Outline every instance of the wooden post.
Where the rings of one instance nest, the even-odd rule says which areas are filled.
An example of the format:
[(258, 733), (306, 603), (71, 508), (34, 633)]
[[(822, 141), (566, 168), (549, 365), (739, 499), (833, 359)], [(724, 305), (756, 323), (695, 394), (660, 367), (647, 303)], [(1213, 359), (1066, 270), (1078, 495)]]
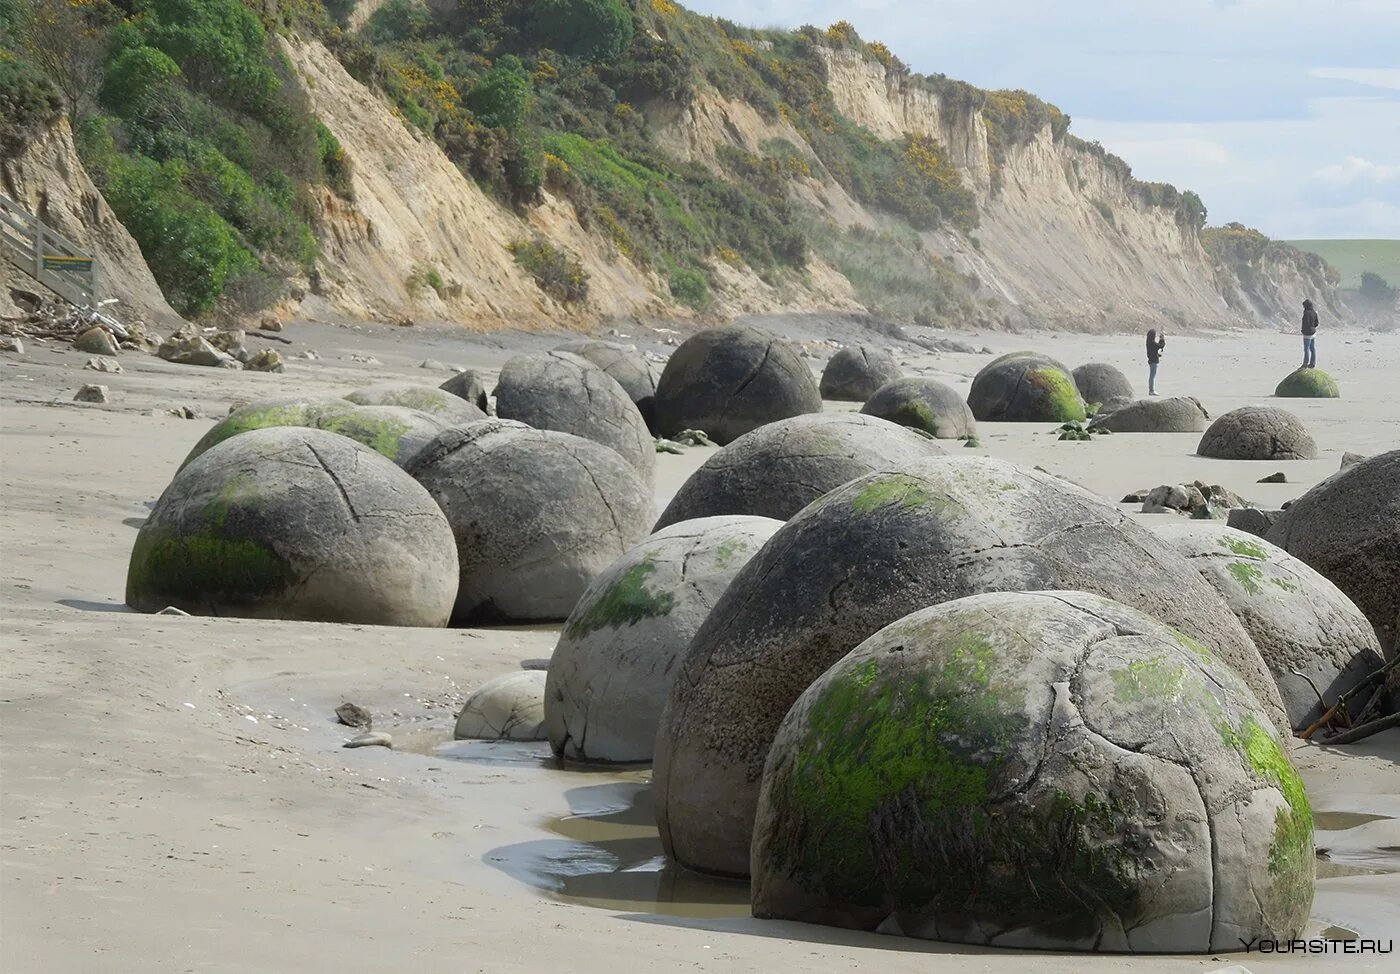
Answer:
[(44, 224), (37, 218), (32, 218), (32, 222), (34, 237), (34, 277), (36, 281), (43, 282), (43, 253), (44, 247), (43, 236)]

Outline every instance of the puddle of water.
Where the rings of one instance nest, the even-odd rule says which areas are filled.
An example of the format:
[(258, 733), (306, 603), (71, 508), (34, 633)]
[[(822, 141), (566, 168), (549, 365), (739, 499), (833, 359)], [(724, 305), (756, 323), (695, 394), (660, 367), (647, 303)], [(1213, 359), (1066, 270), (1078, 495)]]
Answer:
[(1368, 866), (1342, 861), (1334, 860), (1324, 854), (1319, 854), (1316, 864), (1316, 879), (1321, 880), (1352, 876), (1375, 875), (1385, 875), (1395, 872), (1395, 869), (1372, 866)]
[(1390, 816), (1367, 813), (1344, 811), (1314, 811), (1314, 817), (1315, 829), (1323, 831), (1342, 831), (1372, 822), (1390, 818)]
[(547, 742), (486, 741), (482, 740), (451, 740), (441, 743), (440, 736), (434, 735), (436, 739), (426, 743), (410, 741), (407, 747), (398, 749), (408, 750), (434, 757), (482, 765), (542, 768), (556, 768), (557, 764)]
[(1327, 940), (1350, 941), (1355, 941), (1361, 939), (1359, 933), (1344, 927), (1333, 925), (1327, 927), (1321, 931), (1321, 937)]

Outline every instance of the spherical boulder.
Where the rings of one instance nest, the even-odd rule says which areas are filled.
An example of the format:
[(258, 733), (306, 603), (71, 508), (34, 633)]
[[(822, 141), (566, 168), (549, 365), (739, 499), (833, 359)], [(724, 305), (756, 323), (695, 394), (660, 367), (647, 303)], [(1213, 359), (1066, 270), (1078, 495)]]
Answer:
[(460, 582), (452, 617), (454, 624), (500, 621), (563, 620), (594, 577), (647, 534), (653, 511), (650, 492), (633, 469), (616, 451), (582, 438), (497, 418), (445, 430), (405, 468), (425, 487), (445, 513), (456, 541), (460, 567)]
[(748, 326), (732, 325), (701, 331), (681, 344), (672, 354), (658, 381), (655, 402), (658, 432), (669, 437), (685, 429), (700, 429), (722, 446), (760, 426), (797, 415), (821, 412), (822, 404), (817, 384), (811, 372), (787, 342)]
[(966, 438), (976, 435), (976, 424), (971, 410), (960, 394), (949, 386), (931, 378), (910, 377), (893, 380), (880, 387), (865, 404), (861, 412), (944, 439)]
[(457, 558), (449, 524), (426, 491), (386, 458), (346, 437), (320, 430), (291, 427), (254, 429), (213, 446), (177, 473), (140, 529), (130, 560), (125, 598), (134, 609), (151, 613), (171, 605), (193, 614), (407, 626), (443, 626), (447, 621), (457, 589)]
[(1314, 368), (1301, 368), (1291, 373), (1282, 380), (1276, 388), (1275, 396), (1282, 398), (1340, 398), (1340, 393), (1338, 385), (1334, 378), (1324, 371)]
[(1312, 813), (1302, 781), (1252, 692), (1216, 656), (1153, 617), (1108, 599), (1075, 591), (977, 595), (917, 611), (878, 631), (815, 680), (784, 717), (766, 761), (752, 849), (754, 915), (988, 946), (1086, 951), (1199, 953), (1231, 950), (1257, 938), (1285, 941), (1297, 936), (1309, 918), (1315, 872)]
[(1085, 404), (1068, 369), (1053, 359), (1031, 352), (1017, 352), (999, 357), (983, 368), (974, 379), (968, 395), (968, 403), (976, 420), (983, 422), (1050, 422), (1081, 421), (1086, 418)]
[(1265, 538), (1318, 571), (1344, 592), (1369, 619), (1388, 658), (1400, 653), (1400, 450), (1393, 450), (1345, 467), (1294, 501), (1268, 530)]
[(655, 430), (654, 400), (657, 377), (650, 361), (633, 347), (599, 340), (584, 339), (571, 341), (558, 346), (558, 350), (573, 353), (593, 363), (621, 385), (636, 406), (650, 430)]
[(1159, 433), (1178, 432), (1201, 432), (1205, 430), (1208, 417), (1204, 408), (1195, 397), (1170, 397), (1157, 399), (1142, 399), (1119, 405), (1107, 411), (1102, 410), (1091, 421), (1091, 427), (1116, 433), (1141, 432)]
[(1316, 691), (1331, 703), (1383, 664), (1381, 649), (1371, 624), (1357, 606), (1329, 580), (1297, 558), (1261, 538), (1211, 522), (1197, 520), (1168, 522), (1153, 527), (1200, 571), (1202, 577), (1218, 591), (1250, 635), (1275, 680), (1293, 729), (1306, 728), (1323, 714)]
[(658, 528), (701, 517), (726, 514), (744, 514), (786, 520), (826, 492), (854, 478), (878, 470), (893, 469), (944, 452), (928, 438), (884, 420), (852, 413), (807, 414), (765, 425), (737, 439), (710, 457), (682, 486), (657, 522)]
[(1074, 369), (1072, 376), (1081, 396), (1086, 403), (1096, 403), (1103, 404), (1118, 399), (1134, 400), (1135, 394), (1131, 383), (1119, 369), (1106, 363), (1093, 362), (1082, 365)]
[(1220, 597), (1171, 546), (1104, 500), (1062, 479), (993, 459), (961, 455), (926, 459), (898, 471), (869, 474), (831, 491), (790, 520), (738, 574), (688, 648), (657, 738), (654, 778), (661, 838), (674, 859), (699, 871), (741, 875), (747, 872), (749, 841), (762, 763), (781, 717), (812, 680), (879, 628), (919, 608), (988, 591), (1070, 589), (1094, 592), (1141, 609), (1203, 643), (1244, 678), (1280, 730), (1288, 729), (1278, 692), (1255, 646)]
[(454, 739), (533, 741), (545, 740), (544, 709), (545, 671), (525, 670), (489, 680), (467, 697), (458, 715), (454, 730)]
[(381, 405), (406, 407), (434, 415), (449, 423), (467, 423), (487, 418), (484, 410), (451, 393), (438, 388), (407, 383), (386, 383), (369, 386), (354, 391), (343, 397), (351, 402), (363, 405)]
[(764, 517), (722, 516), (685, 521), (660, 531), (633, 547), (595, 579), (567, 619), (550, 663), (545, 702), (545, 723), (554, 753), (571, 762), (650, 762), (660, 716), (676, 671), (675, 665), (703, 620), (736, 573), (783, 523)]
[(1200, 456), (1222, 459), (1243, 460), (1295, 460), (1314, 459), (1317, 455), (1316, 445), (1299, 419), (1281, 408), (1262, 406), (1246, 406), (1228, 412), (1216, 419), (1206, 431), (1199, 444), (1197, 452)]
[(465, 370), (455, 374), (441, 384), (438, 388), (465, 401), (480, 410), (484, 416), (488, 413), (488, 394), (486, 384), (482, 376), (474, 370)]
[(858, 345), (840, 349), (829, 360), (823, 371), (820, 382), (820, 395), (825, 400), (865, 402), (882, 386), (901, 377), (903, 373), (890, 351), (876, 346)]
[(515, 356), (504, 364), (495, 392), (497, 416), (541, 429), (565, 433), (589, 439), (613, 449), (633, 466), (647, 483), (652, 480), (655, 464), (655, 444), (641, 415), (624, 388), (595, 364), (571, 352), (555, 351)]

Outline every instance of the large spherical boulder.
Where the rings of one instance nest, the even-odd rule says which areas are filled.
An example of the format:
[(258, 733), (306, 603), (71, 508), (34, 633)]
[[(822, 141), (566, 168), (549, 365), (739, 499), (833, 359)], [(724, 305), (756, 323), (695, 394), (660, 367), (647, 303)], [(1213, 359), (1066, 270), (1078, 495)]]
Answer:
[(748, 326), (731, 325), (699, 332), (680, 345), (671, 356), (657, 385), (655, 404), (658, 431), (669, 437), (687, 428), (702, 430), (721, 446), (762, 425), (801, 414), (821, 412), (821, 395), (811, 372), (787, 342)]
[(852, 413), (808, 414), (769, 424), (746, 434), (714, 454), (684, 483), (658, 521), (658, 528), (700, 517), (727, 514), (744, 514), (786, 520), (827, 491), (876, 470), (896, 469), (920, 459), (941, 454), (942, 449), (923, 436), (884, 420)]
[(924, 432), (937, 438), (948, 439), (966, 438), (976, 434), (976, 424), (971, 410), (958, 392), (945, 384), (930, 378), (908, 377), (894, 380), (880, 387), (866, 402), (861, 413)]
[(820, 382), (820, 396), (826, 400), (864, 402), (886, 383), (900, 378), (903, 374), (893, 355), (887, 350), (876, 346), (858, 345), (844, 348), (836, 352), (829, 360), (823, 371)]
[(1097, 403), (1102, 404), (1121, 399), (1131, 400), (1136, 397), (1131, 383), (1119, 369), (1106, 363), (1085, 363), (1073, 370), (1072, 376), (1081, 396), (1086, 403)]
[(675, 859), (700, 871), (742, 875), (748, 868), (749, 839), (762, 764), (780, 719), (810, 682), (876, 630), (919, 608), (987, 591), (1070, 589), (1094, 592), (1141, 609), (1197, 639), (1243, 676), (1279, 729), (1287, 726), (1276, 688), (1253, 643), (1216, 592), (1162, 538), (1118, 512), (1110, 503), (1060, 478), (982, 457), (938, 457), (907, 466), (903, 471), (869, 474), (826, 494), (790, 520), (740, 572), (696, 635), (684, 659), (657, 741), (655, 780), (661, 839)]
[(478, 372), (471, 370), (464, 370), (444, 381), (438, 388), (465, 401), (478, 409), (486, 416), (488, 410), (488, 394), (486, 384), (483, 378)]
[(448, 423), (468, 423), (487, 418), (484, 410), (458, 396), (439, 388), (408, 383), (383, 383), (362, 388), (345, 395), (346, 400), (362, 405), (396, 406), (410, 408), (434, 415)]
[(1287, 507), (1264, 537), (1308, 564), (1343, 591), (1369, 619), (1388, 658), (1400, 653), (1400, 449), (1357, 462), (1318, 484)]
[(567, 433), (597, 442), (618, 452), (649, 483), (653, 478), (655, 463), (655, 445), (642, 416), (622, 386), (590, 361), (572, 353), (559, 350), (515, 356), (504, 364), (495, 392), (497, 416), (541, 429)]
[(597, 366), (621, 385), (638, 409), (649, 429), (655, 429), (654, 399), (657, 377), (650, 361), (633, 347), (605, 341), (584, 339), (567, 342), (559, 346), (558, 350), (576, 354)]
[(512, 421), (494, 419), (443, 431), (406, 469), (423, 485), (442, 508), (455, 536), (460, 566), (460, 583), (452, 616), (455, 624), (494, 621), (563, 620), (593, 578), (647, 533), (653, 512), (650, 493), (635, 471), (616, 451), (577, 436), (534, 429)]
[(976, 420), (984, 422), (1050, 422), (1081, 421), (1086, 418), (1085, 404), (1068, 369), (1053, 359), (1030, 352), (1019, 352), (1001, 356), (984, 367), (974, 379), (968, 395), (968, 403)]
[(1301, 368), (1291, 373), (1282, 380), (1276, 388), (1275, 396), (1283, 398), (1340, 398), (1339, 388), (1334, 378), (1324, 371), (1314, 368)]
[(248, 430), (282, 426), (295, 426), (324, 430), (346, 436), (372, 449), (402, 467), (449, 424), (443, 419), (414, 409), (392, 406), (362, 406), (340, 398), (327, 397), (320, 399), (287, 398), (256, 401), (234, 411), (205, 434), (181, 464), (186, 465), (216, 444)]
[(1306, 728), (1323, 714), (1314, 687), (1331, 703), (1383, 664), (1381, 649), (1370, 622), (1354, 603), (1325, 577), (1285, 551), (1255, 536), (1208, 521), (1190, 520), (1154, 524), (1154, 528), (1185, 556), (1220, 594), (1249, 633), (1274, 678), (1294, 729)]
[(1203, 432), (1206, 428), (1207, 412), (1195, 397), (1168, 397), (1168, 398), (1136, 400), (1116, 407), (1107, 412), (1101, 412), (1092, 419), (1090, 426), (1097, 429), (1105, 429), (1115, 433), (1140, 432)]
[(1231, 411), (1217, 418), (1206, 431), (1198, 446), (1198, 455), (1206, 457), (1237, 460), (1293, 460), (1314, 459), (1317, 455), (1316, 445), (1299, 419), (1281, 408), (1263, 406), (1246, 406)]
[(346, 437), (315, 429), (277, 427), (247, 431), (211, 448), (178, 472), (140, 529), (130, 561), (125, 598), (135, 610), (153, 612), (171, 605), (194, 614), (408, 626), (444, 626), (457, 590), (457, 557), (448, 523), (427, 492), (388, 459)]
[(467, 697), (459, 713), (454, 730), (454, 739), (537, 741), (546, 739), (544, 727), (544, 693), (546, 673), (538, 670), (525, 670), (489, 680)]
[(1312, 814), (1302, 781), (1254, 696), (1232, 671), (1177, 631), (1130, 607), (1082, 592), (984, 594), (916, 611), (874, 634), (810, 685), (783, 719), (766, 762), (752, 851), (754, 915), (1009, 948), (1176, 953), (1232, 950), (1256, 938), (1287, 940), (1298, 935), (1310, 915), (1315, 867)]
[(567, 619), (550, 663), (545, 706), (546, 729), (555, 754), (574, 762), (650, 762), (660, 716), (676, 671), (676, 663), (712, 607), (737, 572), (783, 523), (764, 517), (724, 516), (685, 521), (656, 533), (628, 551), (595, 579)]

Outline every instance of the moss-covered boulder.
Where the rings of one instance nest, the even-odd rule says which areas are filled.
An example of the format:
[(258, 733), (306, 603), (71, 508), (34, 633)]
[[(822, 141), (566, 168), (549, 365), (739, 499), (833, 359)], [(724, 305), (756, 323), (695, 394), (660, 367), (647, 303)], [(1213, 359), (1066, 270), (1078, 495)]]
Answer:
[(875, 346), (857, 345), (840, 349), (828, 360), (820, 380), (820, 392), (823, 400), (864, 402), (882, 386), (901, 377), (903, 373), (892, 354), (888, 350)]
[(458, 396), (438, 388), (409, 383), (383, 383), (362, 388), (345, 395), (346, 400), (362, 405), (398, 406), (418, 410), (435, 416), (449, 423), (468, 423), (486, 418), (485, 412), (473, 404)]
[(654, 402), (657, 376), (651, 362), (633, 346), (593, 339), (581, 339), (564, 343), (557, 349), (578, 355), (601, 369), (621, 386), (632, 400), (651, 431), (656, 432)]
[(1131, 383), (1118, 368), (1106, 363), (1093, 362), (1084, 364), (1074, 369), (1072, 376), (1081, 396), (1086, 403), (1097, 403), (1102, 404), (1123, 400), (1132, 400), (1136, 397)]
[(468, 696), (459, 712), (454, 730), (454, 739), (540, 741), (546, 738), (544, 727), (544, 693), (546, 673), (539, 670), (525, 670), (489, 680)]
[(1090, 428), (1118, 433), (1141, 432), (1203, 432), (1206, 428), (1207, 412), (1195, 397), (1168, 397), (1143, 399), (1117, 405), (1109, 410), (1101, 410), (1091, 421)]
[(657, 741), (654, 776), (661, 839), (675, 859), (696, 870), (741, 875), (748, 870), (749, 840), (762, 764), (781, 718), (811, 681), (878, 629), (919, 608), (983, 592), (1058, 589), (1091, 591), (1139, 608), (1213, 647), (1213, 651), (1245, 679), (1278, 729), (1288, 729), (1277, 689), (1257, 650), (1222, 599), (1169, 544), (1104, 500), (1062, 479), (997, 460), (960, 453), (858, 478), (823, 496), (793, 517), (741, 571), (699, 630), (683, 661)]
[(676, 673), (676, 663), (712, 607), (737, 572), (783, 522), (763, 517), (724, 516), (685, 521), (658, 532), (629, 550), (595, 579), (567, 619), (550, 663), (545, 705), (545, 723), (553, 751), (566, 760), (585, 762), (650, 762), (662, 708)]
[(489, 402), (486, 382), (479, 372), (472, 370), (463, 370), (441, 383), (438, 388), (467, 402), (481, 411), (483, 415), (487, 415)]
[(1245, 406), (1226, 413), (1215, 420), (1206, 431), (1199, 443), (1197, 453), (1201, 456), (1222, 459), (1245, 460), (1301, 460), (1317, 458), (1317, 448), (1312, 438), (1298, 417), (1280, 408), (1264, 406)]
[(658, 528), (697, 518), (719, 515), (742, 514), (786, 520), (827, 491), (876, 470), (896, 469), (920, 459), (941, 454), (943, 450), (926, 437), (881, 419), (850, 413), (831, 413), (799, 416), (766, 425), (739, 438), (713, 455), (683, 484), (658, 521)]
[(461, 576), (453, 616), (454, 623), (561, 620), (567, 617), (592, 579), (648, 533), (653, 514), (651, 495), (634, 468), (615, 451), (590, 440), (553, 431), (536, 430), (514, 421), (492, 419), (444, 431), (405, 469), (426, 488), (445, 513), (456, 541)]
[(1061, 422), (1086, 419), (1086, 408), (1069, 370), (1053, 359), (1031, 352), (1017, 352), (999, 357), (983, 368), (974, 379), (968, 395), (968, 403), (976, 420), (983, 422)]
[(702, 331), (683, 342), (669, 358), (656, 387), (655, 406), (658, 431), (668, 437), (687, 429), (700, 429), (722, 446), (760, 426), (797, 415), (821, 412), (822, 404), (818, 386), (810, 370), (786, 341), (748, 326), (732, 325)]
[(1285, 941), (1299, 934), (1310, 913), (1315, 867), (1312, 816), (1304, 785), (1254, 695), (1212, 650), (1141, 612), (1092, 594), (1048, 591), (974, 596), (917, 611), (874, 634), (809, 686), (784, 717), (766, 761), (752, 851), (754, 915), (992, 946), (1086, 951), (1199, 953), (1232, 950), (1255, 938)]
[(1381, 648), (1370, 623), (1358, 607), (1328, 579), (1282, 549), (1254, 535), (1203, 521), (1182, 521), (1153, 525), (1155, 529), (1175, 547), (1223, 597), (1250, 635), (1273, 676), (1294, 729), (1306, 728), (1323, 714), (1317, 690), (1330, 704), (1383, 664)]
[(907, 377), (888, 382), (873, 393), (862, 409), (861, 413), (924, 432), (939, 439), (959, 439), (976, 436), (976, 424), (971, 410), (960, 394), (951, 387), (934, 379), (919, 377)]
[(140, 529), (130, 560), (125, 598), (133, 608), (150, 613), (171, 605), (193, 614), (408, 626), (444, 626), (457, 589), (457, 557), (448, 523), (427, 492), (386, 458), (344, 436), (316, 429), (277, 427), (249, 431), (213, 446), (178, 472)]
[(1275, 396), (1283, 398), (1340, 398), (1340, 393), (1338, 385), (1334, 378), (1324, 371), (1316, 368), (1301, 368), (1287, 375), (1276, 387)]

